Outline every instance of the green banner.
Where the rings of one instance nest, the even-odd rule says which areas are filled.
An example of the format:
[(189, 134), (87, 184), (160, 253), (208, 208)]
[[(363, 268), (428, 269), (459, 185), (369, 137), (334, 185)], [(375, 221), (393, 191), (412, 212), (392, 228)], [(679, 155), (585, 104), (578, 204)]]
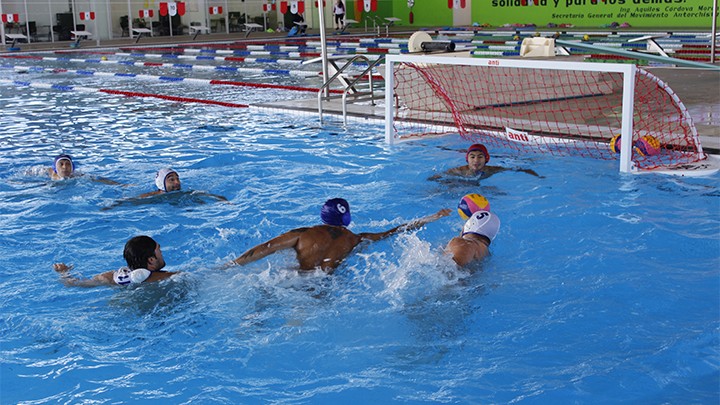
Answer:
[(659, 29), (696, 28), (710, 29), (712, 22), (712, 0), (486, 0), (472, 3), (473, 21), (480, 24), (487, 23), (497, 27), (506, 24), (534, 24), (540, 27), (546, 27), (550, 24), (568, 24), (578, 27), (610, 27), (613, 23), (629, 25), (631, 27), (643, 27)]
[[(535, 24), (538, 28), (547, 29), (549, 24), (560, 25), (571, 25), (578, 28), (611, 28), (614, 22), (618, 26), (624, 23), (632, 28), (647, 28), (655, 30), (701, 29), (709, 31), (712, 25), (712, 0), (473, 0), (458, 1), (450, 0), (392, 0), (392, 10), (386, 15), (382, 14), (385, 10), (378, 10), (380, 15), (399, 17), (402, 21), (397, 25), (424, 26), (453, 26), (453, 10), (448, 6), (461, 7), (460, 12), (470, 12), (473, 23), (489, 25), (496, 28), (505, 25), (514, 25), (520, 27)], [(382, 0), (377, 4), (385, 4)]]

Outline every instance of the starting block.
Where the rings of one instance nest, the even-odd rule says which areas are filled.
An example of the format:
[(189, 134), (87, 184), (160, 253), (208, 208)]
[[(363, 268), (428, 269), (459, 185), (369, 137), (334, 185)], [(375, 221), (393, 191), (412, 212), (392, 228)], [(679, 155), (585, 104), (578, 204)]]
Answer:
[(245, 30), (246, 32), (245, 37), (247, 38), (250, 34), (251, 33), (255, 31), (260, 31), (263, 27), (264, 26), (254, 23), (245, 23)]
[(385, 26), (386, 30), (386, 36), (389, 36), (389, 27), (393, 26), (395, 23), (401, 21), (401, 19), (400, 18), (392, 17), (386, 17), (385, 19), (387, 22), (383, 24)]
[(195, 40), (198, 34), (204, 31), (207, 34), (211, 33), (210, 32), (210, 28), (200, 25), (192, 26), (192, 25), (189, 27), (190, 35), (193, 35), (193, 40)]
[(92, 37), (92, 33), (88, 31), (71, 31), (71, 32), (75, 37), (75, 42), (70, 46), (73, 47), (79, 47), (82, 39), (88, 39)]
[(132, 32), (137, 35), (135, 43), (139, 43), (138, 42), (143, 35), (149, 36), (153, 36), (153, 31), (147, 28), (134, 28), (133, 27)]
[(342, 30), (336, 32), (336, 34), (343, 34), (347, 28), (349, 28), (351, 25), (359, 23), (358, 22), (358, 21), (351, 19), (347, 19), (345, 20), (344, 21), (344, 25), (342, 29)]
[(21, 39), (27, 41), (28, 37), (22, 34), (5, 34), (5, 37), (12, 40), (12, 43), (8, 49), (9, 50), (13, 51), (14, 50), (19, 50), (19, 49), (16, 45), (18, 40)]

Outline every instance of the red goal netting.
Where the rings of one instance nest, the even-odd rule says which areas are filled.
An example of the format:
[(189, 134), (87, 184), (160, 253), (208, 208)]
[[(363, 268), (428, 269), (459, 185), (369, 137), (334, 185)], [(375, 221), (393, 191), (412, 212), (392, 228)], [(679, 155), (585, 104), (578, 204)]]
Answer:
[[(393, 66), (393, 97), (394, 101), (393, 128), (397, 139), (458, 133), (469, 140), (516, 150), (520, 153), (536, 151), (561, 155), (589, 156), (604, 159), (619, 159), (619, 139), (623, 122), (623, 86), (625, 73), (615, 71), (579, 70), (580, 63), (567, 64), (567, 68), (542, 69), (534, 67), (532, 61), (520, 61), (528, 65), (519, 67), (484, 65), (440, 64), (427, 57), (428, 63), (398, 63)], [(676, 167), (705, 159), (693, 122), (681, 101), (667, 85), (647, 71), (637, 68), (634, 80), (632, 110), (632, 165), (637, 171)]]

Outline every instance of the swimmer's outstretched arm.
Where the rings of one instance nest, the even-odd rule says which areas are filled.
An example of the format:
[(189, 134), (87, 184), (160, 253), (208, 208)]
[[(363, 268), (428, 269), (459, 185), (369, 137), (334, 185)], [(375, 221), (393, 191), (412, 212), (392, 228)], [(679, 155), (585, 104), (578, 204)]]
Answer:
[(517, 168), (507, 168), (499, 166), (485, 166), (485, 172), (481, 178), (485, 179), (497, 173), (508, 171), (513, 171), (525, 173), (540, 178), (544, 178), (544, 176), (540, 176), (538, 173), (531, 169)]
[(449, 215), (452, 211), (449, 209), (442, 209), (436, 213), (414, 221), (409, 223), (403, 224), (381, 233), (360, 233), (359, 236), (363, 239), (374, 241), (380, 240), (399, 232), (414, 230), (419, 228), (428, 223)]
[(543, 178), (545, 177), (538, 174), (538, 173), (531, 169), (517, 169), (517, 171), (535, 176), (539, 178)]
[(428, 180), (432, 180), (430, 181), (441, 179), (447, 176), (464, 176), (468, 175), (468, 170), (469, 170), (467, 165), (461, 166), (449, 169), (441, 173), (437, 173), (429, 177)]
[(93, 181), (105, 184), (112, 185), (116, 185), (124, 187), (126, 187), (130, 186), (129, 184), (125, 184), (109, 179), (101, 177), (92, 177)]
[(214, 194), (210, 193), (203, 192), (199, 192), (198, 194), (203, 195), (217, 199), (219, 201), (225, 202), (229, 204), (231, 204), (227, 198), (221, 195)]
[(101, 208), (101, 211), (106, 211), (122, 205), (131, 204), (136, 204), (141, 202), (150, 197), (151, 197), (164, 193), (157, 189), (156, 191), (145, 193), (135, 197), (121, 199), (114, 202), (111, 205)]
[(105, 272), (94, 276), (88, 279), (81, 279), (72, 277), (69, 273), (73, 266), (68, 266), (63, 263), (53, 264), (53, 269), (60, 274), (60, 281), (67, 286), (88, 287), (93, 287), (107, 285), (115, 285), (113, 278), (113, 271)]
[(244, 265), (256, 261), (265, 257), (278, 251), (295, 247), (301, 234), (305, 228), (300, 228), (288, 232), (250, 249), (234, 260), (226, 264), (223, 268), (229, 267), (233, 265)]

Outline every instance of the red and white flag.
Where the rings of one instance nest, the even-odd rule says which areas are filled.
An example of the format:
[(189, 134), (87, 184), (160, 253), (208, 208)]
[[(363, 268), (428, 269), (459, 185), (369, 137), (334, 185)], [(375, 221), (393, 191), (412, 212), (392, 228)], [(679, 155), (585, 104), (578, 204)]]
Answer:
[(94, 20), (95, 18), (95, 12), (80, 12), (79, 14), (80, 20)]
[(172, 16), (179, 15), (181, 16), (185, 14), (185, 2), (162, 2), (158, 4), (160, 5), (159, 10), (161, 16), (169, 15)]
[(266, 13), (271, 10), (276, 10), (276, 6), (273, 2), (273, 4), (264, 3), (266, 4), (263, 4), (263, 12)]
[(5, 23), (12, 23), (19, 22), (19, 14), (2, 14), (2, 22)]
[(139, 18), (152, 18), (154, 15), (154, 10), (150, 9), (142, 9), (140, 10), (139, 11)]
[(209, 14), (213, 15), (217, 14), (221, 14), (223, 13), (223, 9), (222, 6), (216, 6), (214, 7), (209, 7)]
[(364, 0), (363, 3), (365, 12), (376, 11), (377, 9), (377, 0)]
[(290, 4), (290, 12), (293, 14), (300, 14), (304, 13), (304, 1), (291, 1)]

